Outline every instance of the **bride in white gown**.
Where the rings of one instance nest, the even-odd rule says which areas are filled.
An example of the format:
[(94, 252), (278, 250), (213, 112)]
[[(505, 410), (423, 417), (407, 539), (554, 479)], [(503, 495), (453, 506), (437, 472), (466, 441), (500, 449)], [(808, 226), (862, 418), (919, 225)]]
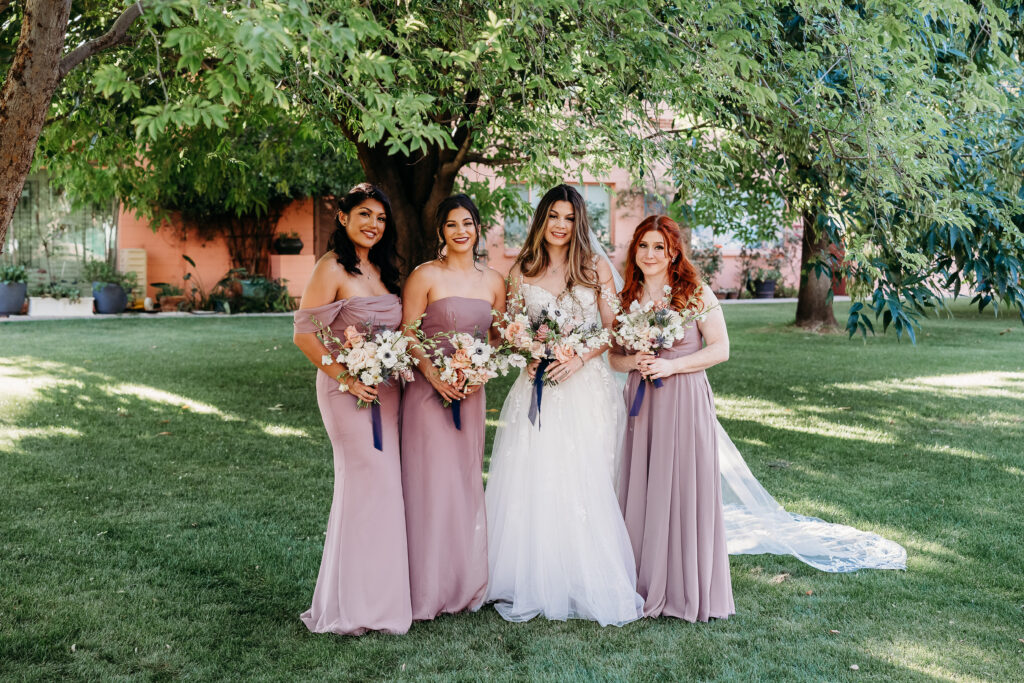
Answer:
[[(524, 371), (512, 386), (504, 404), (492, 451), (486, 494), (490, 582), (487, 597), (506, 620), (524, 621), (541, 614), (549, 619), (581, 618), (618, 626), (642, 617), (643, 600), (637, 595), (634, 558), (613, 485), (617, 453), (626, 414), (619, 389), (601, 349), (566, 363), (552, 362), (544, 374), (558, 383), (544, 388), (536, 424), (528, 417), (534, 389), (530, 374)], [(527, 240), (511, 274), (512, 295), (521, 295), (528, 313), (536, 317), (541, 309), (555, 307), (588, 323), (611, 324), (613, 317), (605, 297), (614, 296), (611, 267), (593, 253), (584, 201), (575, 189), (562, 184), (544, 195), (535, 213)]]

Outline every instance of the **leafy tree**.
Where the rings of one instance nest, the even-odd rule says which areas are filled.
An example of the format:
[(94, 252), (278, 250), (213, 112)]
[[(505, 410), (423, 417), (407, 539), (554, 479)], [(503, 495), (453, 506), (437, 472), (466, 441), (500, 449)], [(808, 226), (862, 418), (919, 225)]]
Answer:
[[(787, 207), (846, 247), (855, 281), (881, 282), (887, 276), (874, 262), (884, 241), (896, 267), (925, 267), (913, 250), (930, 221), (972, 230), (963, 188), (948, 183), (952, 156), (965, 154), (968, 139), (991, 137), (969, 120), (967, 135), (948, 135), (951, 97), (964, 112), (1010, 105), (1004, 82), (1019, 62), (1008, 56), (1015, 19), (994, 2), (948, 2), (926, 14), (913, 4), (893, 0), (871, 4), (736, 2), (674, 5), (616, 0), (509, 2), (349, 2), (330, 0), (207, 3), (200, 0), (150, 0), (132, 27), (129, 45), (103, 54), (62, 84), (44, 140), (47, 166), (61, 170), (83, 197), (120, 195), (129, 206), (143, 208), (165, 200), (160, 188), (202, 185), (235, 216), (241, 215), (240, 193), (214, 179), (243, 158), (238, 146), (226, 155), (218, 134), (247, 145), (254, 140), (250, 120), (271, 122), (271, 128), (315, 144), (329, 160), (353, 150), (367, 178), (385, 188), (393, 200), (408, 264), (427, 256), (432, 213), (470, 163), (501, 179), (543, 184), (561, 180), (571, 166), (599, 173), (612, 164), (628, 167), (646, 182), (659, 163), (670, 163), (672, 184), (683, 199), (701, 195), (727, 217), (738, 214), (723, 187), (769, 188), (787, 200)], [(953, 79), (935, 77), (936, 33), (951, 47), (972, 55), (972, 34), (981, 25), (989, 56), (984, 68), (964, 64)], [(1019, 199), (1001, 189), (1002, 195), (979, 195), (977, 207), (1012, 226)], [(832, 267), (820, 241), (811, 243), (804, 269), (820, 284)], [(516, 210), (512, 193), (499, 190), (488, 196), (492, 211)], [(1008, 166), (985, 159), (983, 173), (999, 170), (997, 188), (1010, 188)], [(253, 193), (255, 207), (272, 206), (272, 194)], [(913, 220), (875, 220), (889, 215), (915, 216)], [(92, 4), (94, 18), (113, 12)]]
[[(1020, 83), (1019, 61), (1012, 59), (1015, 20), (994, 3), (949, 3), (922, 12), (908, 3), (854, 3), (804, 5), (781, 3), (775, 6), (776, 20), (756, 44), (770, 47), (749, 52), (758, 57), (757, 77), (767, 79), (777, 96), (778, 112), (767, 119), (741, 101), (732, 103), (733, 125), (718, 127), (716, 135), (688, 141), (728, 160), (733, 169), (703, 212), (715, 215), (720, 226), (734, 228), (750, 242), (766, 237), (764, 228), (774, 229), (780, 219), (737, 222), (743, 212), (713, 210), (721, 197), (735, 205), (772, 196), (784, 198), (783, 222), (798, 217), (804, 229), (797, 324), (814, 327), (836, 325), (831, 304), (833, 274), (851, 276), (854, 295), (864, 295), (874, 284), (888, 292), (901, 335), (904, 321), (903, 300), (912, 308), (919, 295), (904, 286), (898, 274), (909, 267), (924, 278), (942, 268), (935, 262), (929, 271), (914, 251), (936, 218), (959, 231), (973, 229), (976, 208), (1008, 223), (1022, 209), (1013, 189), (1019, 187), (1020, 173), (1010, 164), (985, 163), (991, 196), (976, 195), (974, 204), (965, 202), (964, 188), (950, 181), (951, 158), (969, 156), (972, 139), (1008, 131), (1012, 115), (1000, 123), (962, 114), (1019, 108), (1011, 83)], [(949, 56), (963, 54), (965, 63), (950, 63)], [(967, 59), (967, 54), (986, 55), (985, 60)], [(836, 257), (845, 247), (847, 260)], [(887, 254), (882, 269), (879, 253)]]

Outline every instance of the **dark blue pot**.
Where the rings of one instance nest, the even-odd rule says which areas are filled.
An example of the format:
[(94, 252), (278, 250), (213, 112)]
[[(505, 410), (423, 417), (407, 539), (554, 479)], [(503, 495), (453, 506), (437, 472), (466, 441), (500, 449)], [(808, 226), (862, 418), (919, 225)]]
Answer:
[(754, 294), (755, 298), (774, 298), (775, 295), (776, 283), (773, 279), (766, 281), (755, 281), (755, 292)]
[(0, 315), (15, 315), (21, 313), (25, 301), (27, 290), (27, 283), (23, 282), (10, 282), (8, 283), (0, 283)]
[(127, 304), (127, 295), (121, 286), (117, 284), (94, 282), (92, 291), (94, 296), (97, 314), (118, 314), (125, 311)]

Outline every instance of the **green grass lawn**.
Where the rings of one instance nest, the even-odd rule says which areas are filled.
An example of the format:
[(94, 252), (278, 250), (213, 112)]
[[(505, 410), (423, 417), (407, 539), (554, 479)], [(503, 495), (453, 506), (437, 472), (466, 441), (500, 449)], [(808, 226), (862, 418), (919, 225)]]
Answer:
[[(526, 678), (654, 680), (1024, 680), (1024, 328), (1012, 318), (995, 319), (958, 308), (956, 320), (929, 320), (915, 347), (889, 336), (858, 341), (807, 334), (789, 327), (792, 304), (729, 306), (732, 360), (710, 372), (720, 418), (760, 480), (788, 509), (875, 531), (906, 546), (909, 570), (826, 575), (785, 556), (733, 556), (731, 565), (738, 614), (726, 621), (693, 625), (670, 619), (646, 620), (618, 629), (580, 621), (507, 624), (491, 609), (414, 625), (408, 635), (353, 638), (309, 634), (297, 617), (311, 601), (332, 491), (331, 456), (315, 402), (310, 365), (292, 345), (288, 318), (125, 320), (1, 324), (0, 334), (0, 677), (12, 679), (215, 679)], [(488, 405), (497, 410), (504, 391), (492, 386)]]

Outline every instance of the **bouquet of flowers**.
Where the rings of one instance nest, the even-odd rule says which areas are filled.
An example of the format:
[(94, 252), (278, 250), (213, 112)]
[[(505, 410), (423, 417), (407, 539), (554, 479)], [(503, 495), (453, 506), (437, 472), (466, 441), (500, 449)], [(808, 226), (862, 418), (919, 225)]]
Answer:
[[(358, 325), (349, 325), (344, 331), (344, 339), (339, 338), (330, 328), (314, 318), (318, 337), (331, 353), (322, 357), (322, 365), (330, 365), (336, 362), (344, 366), (339, 389), (347, 392), (346, 379), (351, 378), (372, 387), (400, 378), (406, 381), (413, 381), (412, 368), (419, 362), (409, 351), (411, 340), (401, 331), (376, 326), (368, 322)], [(378, 399), (371, 404), (374, 447), (382, 451), (382, 430)], [(360, 399), (356, 402), (359, 408), (364, 408), (368, 405)]]
[[(636, 301), (632, 302), (628, 311), (616, 315), (616, 324), (612, 334), (616, 342), (626, 350), (635, 353), (658, 355), (660, 351), (670, 348), (678, 341), (684, 339), (686, 327), (694, 321), (703, 320), (711, 309), (699, 309), (693, 305), (699, 297), (695, 293), (680, 312), (669, 307), (672, 290), (667, 284), (664, 289), (664, 298), (660, 301), (650, 301), (643, 305)], [(637, 416), (643, 400), (646, 382), (652, 380), (645, 380), (639, 386), (629, 413), (631, 417)], [(656, 379), (652, 381), (655, 388), (663, 387), (662, 379)]]
[(497, 352), (506, 358), (509, 365), (520, 368), (535, 360), (540, 361), (534, 377), (535, 392), (531, 400), (529, 415), (531, 422), (535, 424), (540, 410), (544, 385), (555, 383), (544, 376), (547, 366), (554, 361), (565, 363), (576, 357), (610, 343), (609, 331), (597, 323), (587, 325), (582, 319), (570, 315), (557, 305), (542, 308), (537, 315), (532, 317), (523, 312), (525, 308), (520, 299), (511, 308), (517, 312), (505, 314), (497, 324), (499, 333), (503, 341)]
[[(505, 375), (508, 371), (508, 362), (502, 360), (486, 340), (465, 332), (442, 332), (431, 337), (422, 339), (420, 343), (427, 350), (434, 349), (430, 356), (433, 366), (439, 370), (441, 380), (462, 390), (470, 386), (481, 385), (500, 374)], [(442, 398), (443, 406), (451, 408), (454, 426), (461, 431), (461, 400), (452, 401)], [(442, 345), (450, 347), (448, 354)]]

